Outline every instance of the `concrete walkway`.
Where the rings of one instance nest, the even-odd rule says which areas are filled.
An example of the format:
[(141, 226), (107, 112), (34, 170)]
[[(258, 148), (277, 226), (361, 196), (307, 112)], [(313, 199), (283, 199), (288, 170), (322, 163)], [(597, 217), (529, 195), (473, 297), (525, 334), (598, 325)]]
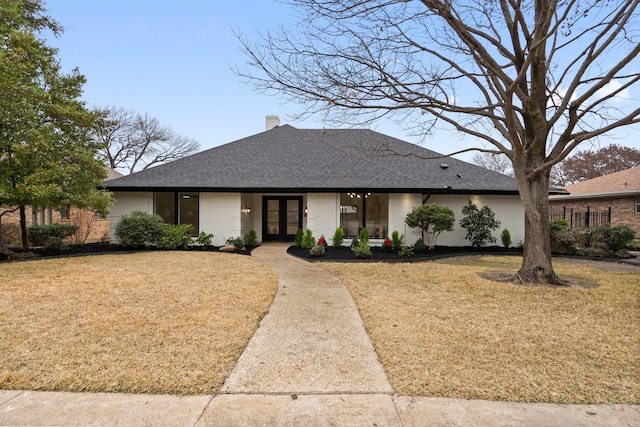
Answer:
[(287, 256), (286, 245), (264, 245), (254, 251), (253, 256), (270, 266), (278, 274), (279, 286), (273, 303), (219, 394), (215, 396), (176, 396), (0, 391), (0, 425), (77, 426), (109, 425), (117, 426), (424, 426), (640, 426), (640, 406), (622, 405), (568, 405), (532, 404), (444, 399), (400, 397), (394, 395), (350, 294), (338, 279), (312, 264)]

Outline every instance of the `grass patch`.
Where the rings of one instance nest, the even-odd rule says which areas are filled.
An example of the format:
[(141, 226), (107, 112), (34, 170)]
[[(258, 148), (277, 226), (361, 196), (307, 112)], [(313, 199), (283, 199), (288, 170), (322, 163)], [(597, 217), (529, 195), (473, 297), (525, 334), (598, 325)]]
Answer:
[(208, 394), (218, 392), (272, 301), (277, 287), (277, 277), (261, 263), (244, 256), (201, 252), (152, 252), (22, 262), (3, 265), (0, 291), (0, 388), (63, 391), (188, 394)]
[(565, 261), (554, 261), (556, 272), (562, 277), (570, 277), (598, 285), (594, 287), (531, 287), (491, 281), (479, 277), (484, 272), (502, 270), (516, 271), (522, 259), (518, 257), (471, 257), (411, 264), (352, 264), (324, 263), (319, 266), (339, 276), (353, 296), (394, 389), (400, 395), (534, 402), (598, 404), (611, 403), (639, 404), (640, 400), (640, 273), (605, 271)]

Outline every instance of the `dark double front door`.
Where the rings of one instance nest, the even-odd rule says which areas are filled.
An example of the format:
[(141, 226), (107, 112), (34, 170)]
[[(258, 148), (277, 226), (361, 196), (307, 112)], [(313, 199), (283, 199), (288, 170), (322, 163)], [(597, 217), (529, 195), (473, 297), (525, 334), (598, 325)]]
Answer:
[(302, 209), (302, 197), (298, 196), (294, 197), (290, 196), (263, 196), (263, 241), (293, 241), (297, 230), (302, 227), (303, 210)]

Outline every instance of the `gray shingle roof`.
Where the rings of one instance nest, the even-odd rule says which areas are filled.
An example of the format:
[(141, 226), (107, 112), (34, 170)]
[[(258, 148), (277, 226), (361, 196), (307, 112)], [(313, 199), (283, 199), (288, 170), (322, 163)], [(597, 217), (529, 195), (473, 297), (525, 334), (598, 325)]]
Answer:
[(127, 176), (107, 181), (107, 189), (123, 191), (167, 191), (308, 191), (363, 190), (393, 192), (414, 191), (444, 193), (517, 193), (517, 185), (513, 178), (452, 158), (436, 158), (439, 154), (416, 145), (369, 130), (357, 129), (320, 130), (316, 129), (296, 129), (288, 124), (270, 130)]

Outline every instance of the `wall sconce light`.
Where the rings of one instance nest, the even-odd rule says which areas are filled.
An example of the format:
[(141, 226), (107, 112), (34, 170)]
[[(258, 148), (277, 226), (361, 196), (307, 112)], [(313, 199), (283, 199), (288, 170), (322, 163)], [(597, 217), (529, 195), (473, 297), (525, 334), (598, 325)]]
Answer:
[(247, 214), (251, 213), (251, 211), (250, 207), (247, 206), (249, 205), (245, 205), (245, 208), (241, 209), (241, 212)]
[(306, 205), (304, 211), (304, 216), (307, 217), (308, 212), (308, 208)]

